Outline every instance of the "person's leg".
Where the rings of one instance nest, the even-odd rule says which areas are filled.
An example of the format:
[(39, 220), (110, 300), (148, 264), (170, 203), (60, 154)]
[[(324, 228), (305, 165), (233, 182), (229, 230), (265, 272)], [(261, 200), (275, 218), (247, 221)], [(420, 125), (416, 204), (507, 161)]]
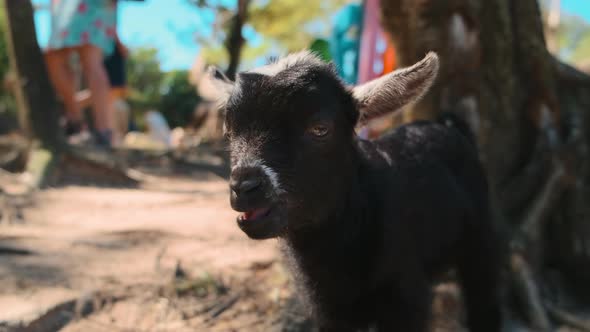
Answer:
[(91, 93), (89, 89), (84, 89), (86, 90), (78, 91), (76, 94), (76, 101), (78, 106), (82, 109), (84, 109), (91, 106), (92, 102), (92, 97)]
[(75, 74), (69, 64), (69, 58), (71, 54), (71, 50), (53, 50), (45, 53), (45, 59), (49, 76), (52, 83), (56, 91), (63, 101), (66, 112), (66, 117), (69, 122), (79, 124), (81, 123), (83, 119), (81, 110), (75, 98), (76, 95)]
[(114, 130), (113, 137), (113, 144), (118, 145), (122, 140), (127, 131), (128, 123), (127, 118), (129, 113), (128, 106), (124, 100), (127, 92), (126, 85), (125, 58), (125, 54), (122, 52), (121, 45), (115, 42), (113, 54), (104, 59), (104, 65), (111, 87), (111, 97), (114, 115), (114, 122), (113, 126)]
[(111, 91), (111, 98), (114, 111), (114, 124), (113, 141), (114, 145), (118, 145), (122, 142), (124, 137), (128, 130), (129, 124), (129, 119), (130, 113), (129, 106), (126, 102), (124, 98), (125, 92), (124, 94), (123, 88), (112, 88)]
[(93, 111), (95, 123), (95, 127), (104, 140), (107, 138), (109, 145), (113, 130), (113, 110), (110, 94), (110, 86), (106, 72), (103, 65), (103, 57), (101, 49), (95, 46), (90, 45), (86, 45), (81, 47), (79, 52), (83, 69), (92, 97)]

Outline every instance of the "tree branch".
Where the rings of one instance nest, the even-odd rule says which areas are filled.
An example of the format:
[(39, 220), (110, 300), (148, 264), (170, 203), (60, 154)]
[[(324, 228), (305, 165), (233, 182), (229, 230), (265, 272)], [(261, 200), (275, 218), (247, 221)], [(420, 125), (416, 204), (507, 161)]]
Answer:
[(245, 40), (242, 34), (242, 29), (247, 20), (248, 8), (251, 0), (238, 0), (236, 11), (230, 23), (230, 29), (226, 43), (226, 48), (229, 54), (229, 65), (226, 74), (230, 79), (234, 79), (238, 69), (242, 49)]

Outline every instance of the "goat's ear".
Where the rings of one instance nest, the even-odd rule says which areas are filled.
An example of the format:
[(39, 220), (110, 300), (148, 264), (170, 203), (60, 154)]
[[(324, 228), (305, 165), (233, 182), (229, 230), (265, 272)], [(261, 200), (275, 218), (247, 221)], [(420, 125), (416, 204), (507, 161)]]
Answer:
[(203, 94), (217, 102), (219, 105), (223, 105), (228, 99), (234, 87), (234, 82), (232, 81), (215, 66), (211, 66), (207, 68), (207, 74), (201, 84), (200, 90), (204, 90)]
[(364, 124), (370, 120), (374, 119), (395, 111), (406, 105), (414, 102), (420, 99), (428, 90), (436, 78), (439, 66), (438, 56), (433, 52), (429, 52), (424, 59), (410, 67), (400, 69), (379, 78), (353, 88), (353, 94), (360, 106), (360, 115), (359, 124)]

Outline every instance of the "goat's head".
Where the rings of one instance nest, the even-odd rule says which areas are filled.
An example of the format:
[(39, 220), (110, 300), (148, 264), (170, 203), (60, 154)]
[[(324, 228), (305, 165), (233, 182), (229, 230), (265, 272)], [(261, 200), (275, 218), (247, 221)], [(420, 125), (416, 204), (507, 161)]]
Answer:
[(211, 78), (226, 116), (224, 127), (230, 144), (231, 160), (230, 188), (232, 209), (243, 213), (238, 218), (238, 226), (251, 238), (261, 239), (280, 236), (289, 230), (308, 226), (333, 215), (339, 210), (350, 187), (349, 177), (356, 171), (357, 153), (354, 128), (359, 124), (394, 111), (419, 98), (426, 92), (436, 77), (439, 61), (433, 52), (419, 63), (354, 88), (346, 87), (338, 77), (332, 65), (324, 63), (310, 53), (303, 52), (288, 56), (274, 63), (252, 71), (240, 73), (234, 83), (215, 70), (211, 71)]

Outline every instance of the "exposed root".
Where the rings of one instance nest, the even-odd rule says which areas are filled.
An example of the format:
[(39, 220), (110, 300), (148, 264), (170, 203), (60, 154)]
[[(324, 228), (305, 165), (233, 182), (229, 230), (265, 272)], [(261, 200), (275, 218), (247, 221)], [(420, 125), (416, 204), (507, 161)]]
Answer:
[(563, 183), (566, 173), (564, 168), (559, 162), (551, 175), (547, 180), (540, 193), (533, 203), (521, 227), (522, 232), (526, 235), (528, 239), (537, 239), (539, 235), (544, 221), (552, 210), (565, 187)]
[(558, 59), (553, 57), (554, 64), (556, 68), (557, 72), (557, 76), (561, 83), (580, 85), (590, 87), (590, 76), (563, 62)]
[(588, 321), (582, 320), (570, 313), (555, 306), (550, 303), (545, 303), (545, 307), (551, 318), (560, 323), (574, 328), (586, 332), (590, 332), (590, 322)]
[(92, 183), (105, 185), (124, 186), (128, 186), (133, 187), (138, 185), (142, 178), (135, 172), (127, 168), (124, 162), (109, 152), (87, 148), (83, 149), (71, 147), (61, 154), (60, 165), (50, 180), (57, 181), (57, 179), (88, 184)]
[(527, 319), (535, 331), (551, 331), (551, 325), (544, 307), (542, 301), (540, 293), (532, 273), (528, 264), (522, 256), (518, 254), (512, 254), (510, 263), (513, 284), (516, 294), (526, 310)]

